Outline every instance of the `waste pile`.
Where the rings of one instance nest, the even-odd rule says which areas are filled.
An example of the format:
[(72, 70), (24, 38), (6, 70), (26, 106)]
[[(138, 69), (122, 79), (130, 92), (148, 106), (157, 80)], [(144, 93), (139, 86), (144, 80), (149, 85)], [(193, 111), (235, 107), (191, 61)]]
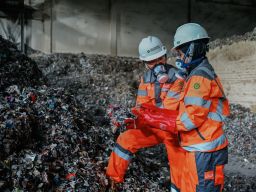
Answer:
[(26, 88), (18, 93), (12, 94), (14, 98), (12, 102), (6, 99), (1, 97), (1, 134), (0, 145), (1, 150), (0, 173), (0, 189), (7, 189), (31, 191), (47, 191), (51, 190), (68, 191), (72, 191), (76, 189), (80, 191), (98, 191), (107, 184), (104, 172), (105, 161), (111, 149), (111, 133), (99, 127), (95, 128), (93, 124), (89, 119), (90, 115), (77, 103), (73, 95), (67, 92), (62, 88), (50, 88), (43, 86), (36, 88)]
[[(10, 190), (41, 191), (70, 191), (74, 190), (79, 191), (105, 191), (109, 184), (105, 174), (105, 167), (114, 142), (114, 136), (109, 128), (110, 124), (106, 121), (105, 126), (100, 127), (91, 121), (91, 116), (80, 104), (76, 102), (74, 95), (61, 88), (51, 88), (44, 86), (33, 88), (25, 88), (21, 91), (15, 86), (10, 86), (6, 91), (9, 95), (6, 97), (1, 96), (1, 109), (0, 113), (1, 119), (0, 146), (1, 150), (0, 167), (0, 189), (6, 191)], [(158, 191), (165, 191), (167, 185), (165, 182), (168, 176), (167, 162), (162, 160), (161, 158), (164, 151), (162, 147), (157, 148), (138, 153), (127, 174), (127, 180), (122, 187), (124, 191), (138, 191), (142, 188)], [(158, 156), (144, 164), (145, 157), (151, 158), (152, 150), (157, 152)], [(125, 114), (119, 114), (119, 118), (124, 118)], [(6, 99), (11, 95), (13, 100)]]
[[(87, 55), (83, 53), (77, 54), (70, 54), (67, 53), (63, 54), (34, 54), (30, 56), (38, 63), (38, 66), (42, 71), (46, 78), (50, 79), (49, 83), (53, 86), (69, 88), (76, 91), (76, 96), (82, 102), (86, 102), (85, 106), (91, 105), (90, 101), (95, 101), (96, 98), (99, 105), (106, 105), (116, 103), (127, 105), (131, 107), (134, 106), (134, 98), (138, 84), (139, 84), (140, 76), (143, 72), (144, 66), (138, 59), (125, 57), (113, 57), (101, 55)], [(95, 107), (95, 102), (92, 103)]]
[(231, 104), (230, 106), (231, 112), (230, 116), (226, 120), (225, 127), (225, 131), (229, 141), (229, 163), (226, 169), (226, 176), (225, 187), (226, 191), (256, 191), (256, 172), (255, 174), (256, 166), (256, 114), (250, 111), (250, 109), (237, 104)]
[(46, 81), (43, 77), (41, 72), (34, 61), (20, 52), (15, 45), (4, 39), (0, 35), (0, 78), (1, 76), (0, 83), (0, 91), (4, 91), (7, 87), (11, 85), (28, 86), (42, 85)]
[(234, 155), (239, 156), (244, 158), (244, 161), (249, 161), (254, 164), (256, 168), (256, 114), (251, 112), (250, 109), (243, 107), (240, 105), (232, 105), (230, 106), (231, 110), (231, 114), (227, 120), (226, 119), (226, 123), (225, 127), (226, 133), (229, 139), (230, 146), (229, 147), (229, 152)]
[(242, 41), (256, 41), (256, 26), (253, 30), (253, 31), (248, 32), (242, 35), (234, 35), (230, 37), (222, 39), (217, 39), (213, 41), (212, 40), (209, 44), (209, 48), (212, 49), (217, 48), (215, 47), (220, 47), (220, 48), (224, 45), (230, 45), (237, 42)]
[[(98, 55), (74, 54), (47, 54), (35, 52), (31, 56), (31, 66), (35, 63), (42, 72), (42, 78), (47, 80), (47, 86), (40, 83), (39, 79), (34, 81), (40, 84), (19, 83), (21, 79), (10, 85), (5, 80), (0, 93), (0, 191), (91, 191), (108, 191), (109, 183), (105, 175), (105, 168), (117, 135), (112, 134), (111, 118), (108, 113), (111, 107), (115, 107), (115, 113), (113, 117), (120, 121), (129, 115), (129, 108), (134, 106), (136, 92), (140, 76), (143, 72), (144, 66), (136, 58), (114, 57)], [(227, 121), (225, 129), (230, 142), (230, 162), (235, 168), (226, 170), (226, 176), (225, 191), (230, 192), (234, 191), (247, 192), (256, 191), (256, 175), (251, 173), (255, 168), (256, 143), (255, 136), (256, 115), (249, 110), (238, 105), (231, 105), (231, 116)], [(123, 192), (132, 191), (169, 191), (169, 168), (164, 145), (140, 150), (132, 160), (126, 175), (125, 183), (120, 186)], [(10, 55), (17, 50), (9, 45)], [(33, 79), (33, 73), (26, 73), (29, 78)], [(19, 71), (15, 71), (14, 77), (19, 77)], [(17, 57), (21, 54), (17, 51)], [(6, 61), (11, 60), (7, 56)]]
[[(125, 107), (128, 108), (134, 106), (135, 96), (139, 78), (143, 71), (144, 66), (135, 59), (131, 58), (124, 58), (120, 57), (116, 58), (99, 55), (86, 55), (82, 53), (80, 54), (54, 54), (48, 55), (42, 54), (33, 55), (33, 59), (37, 61), (44, 74), (50, 79), (53, 84), (61, 83), (61, 86), (67, 86), (68, 89), (71, 82), (67, 79), (73, 79), (77, 80), (72, 87), (77, 86), (75, 93), (77, 99), (87, 108), (93, 111), (94, 121), (100, 122), (105, 125), (103, 121), (97, 121), (105, 114), (106, 115), (109, 104), (118, 104), (120, 113), (118, 116), (120, 121), (127, 115)], [(245, 172), (238, 172), (234, 168), (226, 171), (227, 175), (225, 187), (225, 191), (255, 191), (256, 186), (255, 182), (256, 178), (256, 174), (246, 174), (247, 170), (251, 171), (256, 169), (255, 164), (255, 154), (256, 137), (255, 128), (256, 122), (254, 113), (249, 110), (238, 105), (231, 104), (231, 116), (227, 119), (226, 126), (226, 130), (227, 136), (230, 142), (230, 155), (229, 162), (235, 161), (240, 168), (245, 170)], [(145, 189), (149, 188), (140, 182), (148, 181), (146, 183), (151, 185), (151, 190), (162, 191), (167, 189), (164, 187), (169, 177), (169, 169), (164, 146), (159, 146), (139, 151), (133, 161), (127, 174), (127, 178), (123, 187), (127, 189), (131, 189), (135, 190), (138, 181), (138, 188), (143, 185)], [(62, 63), (69, 63), (72, 70), (68, 70), (63, 74), (57, 74)], [(114, 128), (109, 125), (105, 128), (110, 131)], [(45, 64), (50, 60), (53, 64)], [(79, 69), (82, 62), (84, 67)], [(106, 91), (101, 92), (105, 87)]]

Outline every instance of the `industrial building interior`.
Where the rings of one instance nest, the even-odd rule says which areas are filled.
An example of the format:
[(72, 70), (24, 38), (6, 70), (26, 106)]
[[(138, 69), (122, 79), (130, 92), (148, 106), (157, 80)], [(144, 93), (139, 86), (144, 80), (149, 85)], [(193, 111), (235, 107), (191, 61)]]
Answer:
[[(7, 192), (38, 191), (111, 191), (109, 180), (105, 173), (111, 152), (118, 135), (113, 132), (113, 122), (109, 114), (122, 121), (130, 115), (132, 107), (136, 106), (136, 98), (141, 76), (146, 70), (145, 63), (139, 59), (138, 47), (142, 39), (149, 36), (157, 36), (167, 48), (167, 64), (175, 67), (175, 58), (172, 50), (176, 29), (186, 23), (198, 23), (206, 29), (210, 38), (207, 57), (221, 81), (225, 93), (230, 103), (230, 115), (225, 121), (224, 129), (229, 142), (229, 159), (225, 169), (225, 182), (223, 191), (256, 192), (256, 23), (256, 0), (157, 0), (36, 0), (0, 0), (0, 155), (0, 191)], [(125, 180), (117, 191), (169, 191), (170, 175), (167, 155), (163, 144), (141, 149), (135, 154), (126, 173)], [(118, 133), (125, 131), (123, 126)]]

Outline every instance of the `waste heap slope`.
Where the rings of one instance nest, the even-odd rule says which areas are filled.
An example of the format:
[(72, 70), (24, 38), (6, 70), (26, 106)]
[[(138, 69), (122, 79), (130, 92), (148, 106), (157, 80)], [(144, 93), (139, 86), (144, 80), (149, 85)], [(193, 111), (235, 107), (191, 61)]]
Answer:
[(0, 35), (0, 87), (0, 91), (4, 91), (8, 86), (13, 85), (17, 85), (21, 87), (30, 86), (41, 85), (47, 81), (43, 78), (42, 72), (39, 69), (35, 62), (31, 59), (23, 54), (17, 49), (16, 45), (4, 39)]

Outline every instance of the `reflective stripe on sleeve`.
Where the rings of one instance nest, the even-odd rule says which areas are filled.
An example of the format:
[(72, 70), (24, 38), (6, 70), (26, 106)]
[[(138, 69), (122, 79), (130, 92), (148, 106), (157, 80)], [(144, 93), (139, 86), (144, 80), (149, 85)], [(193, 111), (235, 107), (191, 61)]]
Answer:
[(209, 112), (208, 117), (209, 118), (216, 121), (221, 122), (223, 122), (225, 120), (226, 116), (223, 115), (223, 103), (221, 99), (220, 99), (218, 103), (217, 110), (216, 114), (215, 112)]
[(161, 91), (164, 92), (168, 92), (169, 89), (167, 88), (162, 88)]
[(148, 95), (147, 90), (138, 90), (137, 95), (140, 96), (147, 96)]
[(178, 99), (180, 98), (180, 94), (176, 92), (172, 91), (169, 90), (167, 94), (168, 99), (169, 98), (173, 98)]
[(223, 106), (224, 108), (223, 104), (223, 100), (221, 99), (220, 98), (218, 104), (217, 108), (217, 112), (220, 116), (223, 122), (224, 121), (226, 117), (227, 116), (223, 115)]
[(225, 143), (227, 139), (225, 135), (223, 133), (221, 136), (214, 140), (209, 142), (197, 144), (192, 145), (188, 146), (183, 146), (184, 149), (188, 151), (208, 151), (212, 150)]
[(184, 112), (181, 116), (181, 118), (180, 118), (182, 122), (187, 130), (192, 130), (193, 128), (197, 128), (196, 127), (193, 123), (189, 118), (186, 112)]
[(211, 101), (208, 101), (198, 97), (185, 97), (184, 101), (185, 105), (194, 105), (202, 107), (209, 109), (211, 104)]
[(129, 151), (123, 148), (118, 144), (116, 143), (113, 151), (120, 157), (128, 161), (132, 158), (133, 154)]
[(221, 122), (225, 119), (223, 115), (222, 117), (220, 114), (212, 112), (209, 112), (208, 114), (208, 118), (209, 118), (216, 121)]
[(217, 112), (221, 114), (223, 113), (223, 103), (221, 99), (218, 100)]

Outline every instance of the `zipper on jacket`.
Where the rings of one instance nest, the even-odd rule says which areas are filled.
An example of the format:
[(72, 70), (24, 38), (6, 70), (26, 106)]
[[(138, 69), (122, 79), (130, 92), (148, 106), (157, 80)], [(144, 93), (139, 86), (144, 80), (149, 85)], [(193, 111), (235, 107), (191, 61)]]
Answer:
[(198, 129), (197, 127), (196, 129), (195, 129), (198, 134), (202, 140), (206, 140), (205, 139)]

